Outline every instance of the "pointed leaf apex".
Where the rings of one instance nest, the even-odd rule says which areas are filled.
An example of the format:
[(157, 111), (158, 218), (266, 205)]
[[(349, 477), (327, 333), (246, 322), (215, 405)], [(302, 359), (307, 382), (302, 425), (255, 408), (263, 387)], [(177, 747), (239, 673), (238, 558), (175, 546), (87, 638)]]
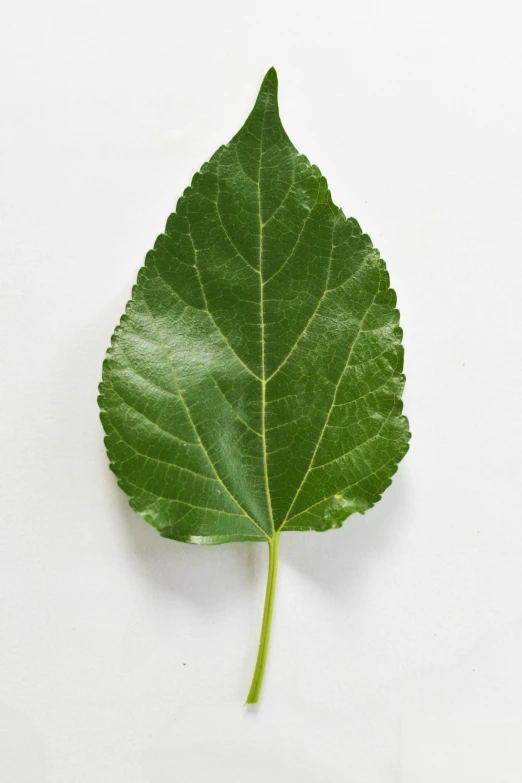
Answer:
[(273, 102), (277, 104), (278, 83), (277, 73), (274, 67), (271, 67), (266, 74), (261, 85), (258, 97), (258, 101), (263, 97), (269, 96), (273, 101)]

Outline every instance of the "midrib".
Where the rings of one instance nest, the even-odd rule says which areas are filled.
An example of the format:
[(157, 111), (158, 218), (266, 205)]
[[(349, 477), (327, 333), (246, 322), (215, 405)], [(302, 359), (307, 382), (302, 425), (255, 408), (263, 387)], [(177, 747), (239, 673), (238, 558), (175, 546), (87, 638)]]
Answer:
[(260, 314), (261, 336), (261, 385), (262, 397), (261, 402), (262, 412), (261, 430), (262, 436), (265, 485), (269, 515), (274, 536), (276, 532), (274, 522), (268, 476), (268, 467), (266, 437), (266, 382), (265, 343), (264, 300), (263, 261), (263, 226), (261, 206), (261, 179), (263, 148), (263, 140), (264, 128), (268, 98), (266, 97), (263, 118), (261, 126), (260, 147), (258, 177), (257, 187), (258, 191), (259, 235), (259, 269), (260, 291)]

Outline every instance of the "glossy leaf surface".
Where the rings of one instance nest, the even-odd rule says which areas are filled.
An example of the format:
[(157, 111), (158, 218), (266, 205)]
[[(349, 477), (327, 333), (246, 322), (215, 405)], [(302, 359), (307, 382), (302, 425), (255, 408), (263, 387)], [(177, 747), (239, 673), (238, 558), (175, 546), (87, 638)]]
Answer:
[(193, 179), (141, 269), (127, 310), (116, 330), (104, 366), (100, 404), (111, 466), (135, 510), (167, 537), (199, 544), (265, 540), (281, 530), (324, 530), (338, 526), (352, 513), (365, 511), (378, 501), (408, 448), (408, 425), (401, 413), (403, 351), (396, 300), (384, 263), (366, 234), (333, 203), (324, 176), (295, 149), (281, 125), (277, 101), (277, 77), (273, 69), (266, 75), (252, 113), (232, 141), (218, 150)]

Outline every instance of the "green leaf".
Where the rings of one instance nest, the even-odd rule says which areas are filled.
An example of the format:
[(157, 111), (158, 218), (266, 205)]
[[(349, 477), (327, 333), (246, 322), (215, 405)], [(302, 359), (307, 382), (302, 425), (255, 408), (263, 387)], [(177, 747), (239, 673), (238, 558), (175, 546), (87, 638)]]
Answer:
[(378, 501), (408, 448), (408, 422), (401, 414), (403, 352), (398, 310), (384, 262), (358, 224), (333, 204), (325, 178), (291, 143), (279, 119), (276, 72), (272, 68), (266, 75), (250, 117), (230, 143), (220, 148), (194, 177), (146, 259), (103, 366), (100, 406), (110, 464), (133, 508), (166, 537), (192, 543), (215, 544), (237, 541), (269, 541), (271, 566), (260, 658), (264, 657), (256, 686), (260, 687), (269, 631), (280, 532), (335, 529), (353, 512), (363, 513)]

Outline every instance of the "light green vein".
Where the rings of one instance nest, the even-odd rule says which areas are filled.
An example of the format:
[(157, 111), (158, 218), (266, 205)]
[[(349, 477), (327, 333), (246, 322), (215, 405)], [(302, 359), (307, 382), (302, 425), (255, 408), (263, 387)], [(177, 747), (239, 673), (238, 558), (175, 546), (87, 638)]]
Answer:
[(322, 429), (318, 439), (307, 470), (300, 484), (287, 513), (279, 529), (282, 530), (289, 518), (303, 486), (311, 471), (314, 461), (330, 419), (331, 414), (337, 395), (341, 383), (357, 342), (367, 314), (373, 304), (378, 291), (377, 290), (370, 304), (363, 315), (360, 326), (354, 338), (343, 370), (336, 385), (331, 404)]
[(264, 530), (251, 516), (243, 507), (224, 483), (218, 473), (216, 468), (209, 455), (200, 437), (187, 404), (185, 400), (180, 386), (177, 380), (176, 374), (169, 354), (164, 343), (152, 312), (144, 296), (143, 299), (144, 303), (148, 310), (164, 352), (165, 357), (170, 368), (177, 388), (179, 389), (181, 401), (200, 444), (205, 454), (209, 464), (219, 482), (223, 488), (238, 507), (245, 515), (260, 531), (268, 539), (270, 538)]

